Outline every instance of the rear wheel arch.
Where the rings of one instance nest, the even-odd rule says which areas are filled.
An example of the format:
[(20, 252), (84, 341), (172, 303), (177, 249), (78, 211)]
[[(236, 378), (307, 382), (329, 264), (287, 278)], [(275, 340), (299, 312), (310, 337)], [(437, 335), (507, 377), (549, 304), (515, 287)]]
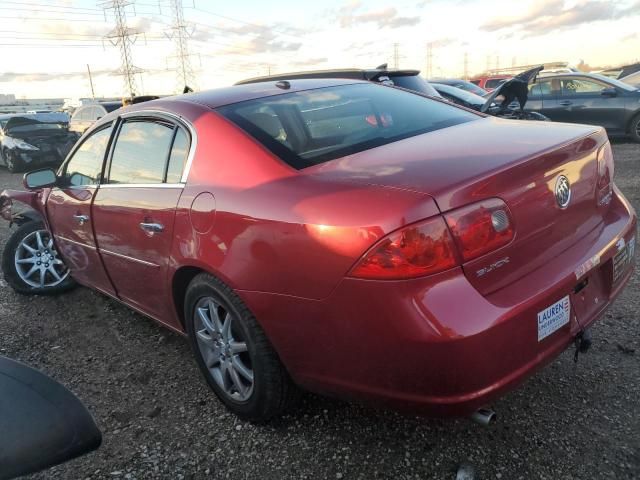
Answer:
[(224, 276), (220, 275), (216, 271), (199, 266), (193, 265), (183, 265), (178, 268), (173, 275), (171, 283), (171, 289), (173, 297), (173, 303), (181, 326), (186, 332), (186, 325), (184, 315), (184, 310), (186, 293), (189, 286), (193, 279), (199, 274), (204, 273), (211, 275), (225, 284), (235, 291), (235, 287)]

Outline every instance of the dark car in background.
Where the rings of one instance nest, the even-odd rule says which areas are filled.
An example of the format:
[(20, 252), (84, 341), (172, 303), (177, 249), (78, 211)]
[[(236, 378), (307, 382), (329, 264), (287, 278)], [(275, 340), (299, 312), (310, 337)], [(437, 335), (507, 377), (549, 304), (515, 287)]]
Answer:
[(79, 135), (81, 135), (94, 123), (99, 119), (103, 117), (107, 114), (123, 106), (122, 101), (112, 101), (108, 102), (101, 102), (84, 105), (76, 109), (71, 118), (69, 125), (70, 131), (75, 132)]
[(69, 118), (66, 113), (58, 112), (50, 113), (22, 114), (14, 114), (0, 115), (0, 163), (12, 172), (20, 172), (26, 170), (31, 170), (43, 166), (57, 166), (62, 162), (77, 140), (78, 136), (69, 131)]
[(461, 79), (456, 79), (436, 78), (434, 79), (429, 79), (429, 83), (432, 84), (436, 83), (442, 85), (446, 85), (460, 89), (474, 94), (482, 97), (488, 94), (488, 91), (469, 81)]
[(628, 136), (640, 143), (640, 89), (618, 80), (597, 74), (577, 73), (567, 73), (539, 78), (530, 88), (527, 110), (541, 113), (554, 121), (595, 125), (604, 127), (610, 136)]
[(436, 90), (429, 84), (429, 82), (419, 75), (420, 70), (388, 70), (387, 64), (383, 64), (373, 69), (348, 69), (320, 70), (300, 72), (294, 72), (246, 79), (236, 83), (238, 85), (265, 82), (270, 82), (282, 80), (301, 79), (336, 78), (364, 80), (396, 86), (434, 97), (440, 97)]

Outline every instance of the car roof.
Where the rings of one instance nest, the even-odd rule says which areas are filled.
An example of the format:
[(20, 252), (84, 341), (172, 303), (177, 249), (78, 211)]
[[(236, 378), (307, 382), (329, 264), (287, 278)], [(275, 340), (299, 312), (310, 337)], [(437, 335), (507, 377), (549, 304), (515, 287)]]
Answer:
[(361, 69), (352, 68), (348, 69), (314, 70), (311, 71), (291, 72), (281, 74), (255, 77), (238, 81), (236, 85), (291, 79), (307, 79), (330, 78), (356, 79), (363, 80), (372, 80), (380, 76), (396, 77), (401, 76), (413, 76), (418, 75), (421, 71), (408, 69), (402, 70), (388, 70), (383, 68), (369, 69)]
[(318, 79), (293, 79), (287, 82), (289, 88), (277, 87), (278, 81), (269, 81), (232, 86), (194, 93), (184, 94), (132, 105), (141, 109), (148, 108), (157, 102), (185, 101), (200, 104), (211, 108), (215, 108), (245, 101), (289, 93), (335, 86), (347, 85), (359, 83), (369, 83), (364, 81), (332, 78), (322, 78)]

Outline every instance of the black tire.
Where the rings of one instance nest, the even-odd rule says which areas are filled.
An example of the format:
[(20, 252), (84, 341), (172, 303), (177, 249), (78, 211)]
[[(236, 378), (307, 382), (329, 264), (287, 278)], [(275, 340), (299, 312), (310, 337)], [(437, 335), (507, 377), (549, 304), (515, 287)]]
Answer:
[[(206, 273), (201, 273), (194, 278), (188, 287), (185, 299), (185, 323), (191, 346), (197, 364), (210, 387), (228, 409), (242, 419), (254, 422), (265, 422), (295, 406), (301, 395), (300, 390), (295, 386), (281, 361), (254, 316), (234, 291), (218, 279)], [(224, 314), (229, 313), (233, 319), (232, 328), (236, 328), (237, 336), (242, 336), (247, 348), (247, 354), (253, 374), (253, 383), (250, 396), (242, 402), (233, 398), (218, 384), (207, 366), (197, 339), (196, 323), (198, 322), (196, 307), (207, 298), (212, 298)]]
[[(38, 294), (43, 295), (58, 294), (70, 290), (76, 286), (75, 281), (68, 274), (61, 282), (51, 286), (40, 287), (31, 285), (21, 278), (16, 261), (16, 253), (21, 247), (22, 242), (37, 231), (47, 232), (42, 222), (38, 220), (31, 220), (23, 224), (12, 233), (5, 246), (2, 257), (2, 268), (5, 280), (12, 289), (21, 294)], [(53, 247), (51, 250), (57, 258), (57, 253)]]
[(9, 172), (14, 173), (20, 173), (24, 170), (24, 166), (21, 160), (17, 159), (15, 153), (5, 150), (4, 155), (4, 161), (7, 168)]
[(629, 134), (633, 141), (640, 143), (640, 114), (637, 114), (632, 120), (630, 124)]

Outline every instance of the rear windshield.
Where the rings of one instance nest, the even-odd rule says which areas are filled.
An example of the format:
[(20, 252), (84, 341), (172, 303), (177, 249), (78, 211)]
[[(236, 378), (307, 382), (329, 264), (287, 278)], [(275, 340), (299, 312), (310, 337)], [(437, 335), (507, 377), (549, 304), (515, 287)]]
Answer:
[(363, 83), (351, 85), (323, 88), (262, 98), (221, 107), (218, 111), (264, 145), (296, 170), (421, 134), (480, 119), (477, 115), (439, 101), (430, 99), (401, 90), (380, 85)]

